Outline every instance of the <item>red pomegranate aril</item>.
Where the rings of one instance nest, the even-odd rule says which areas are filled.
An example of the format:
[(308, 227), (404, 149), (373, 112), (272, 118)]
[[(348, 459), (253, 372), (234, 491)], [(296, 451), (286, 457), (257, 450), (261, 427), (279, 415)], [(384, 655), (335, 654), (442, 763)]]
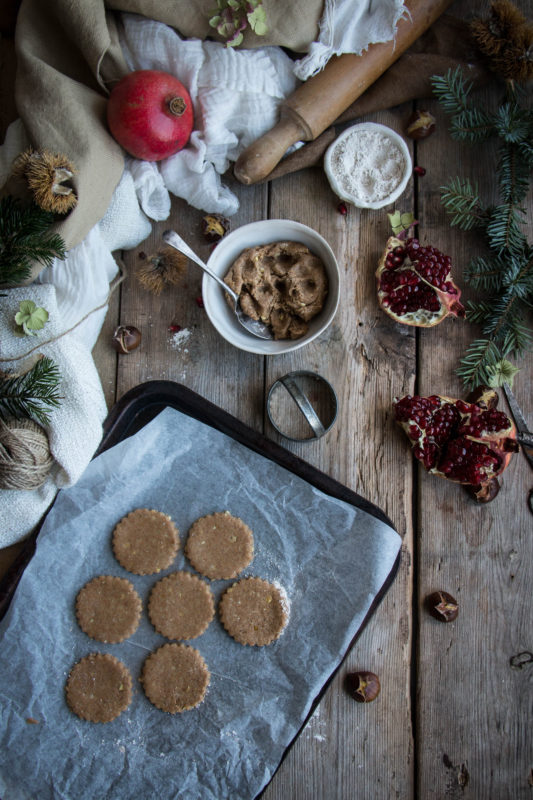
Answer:
[(391, 237), (376, 273), (379, 302), (386, 312), (396, 320), (406, 324), (428, 327), (439, 323), (449, 314), (464, 316), (464, 307), (459, 303), (460, 292), (451, 279), (450, 272), (451, 260), (435, 247), (422, 247), (417, 239), (409, 238), (405, 244), (395, 237)]
[(490, 482), (506, 468), (513, 452), (517, 451), (516, 430), (512, 422), (503, 412), (464, 401), (436, 395), (425, 397), (407, 395), (394, 403), (396, 421), (403, 427), (412, 443), (414, 456), (421, 461), (427, 470), (455, 482), (477, 486)]

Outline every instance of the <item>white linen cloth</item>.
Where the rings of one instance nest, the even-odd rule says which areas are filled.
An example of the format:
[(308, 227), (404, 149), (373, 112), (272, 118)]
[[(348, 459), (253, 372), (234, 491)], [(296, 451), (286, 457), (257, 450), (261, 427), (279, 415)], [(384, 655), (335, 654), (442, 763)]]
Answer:
[[(373, 0), (371, 12), (367, 0), (326, 0), (319, 38), (306, 57), (294, 63), (279, 47), (269, 47), (239, 51), (214, 42), (181, 39), (171, 27), (136, 15), (121, 14), (120, 40), (128, 66), (132, 69), (160, 69), (178, 75), (189, 91), (195, 110), (194, 132), (184, 150), (156, 164), (125, 157), (124, 174), (102, 219), (80, 244), (68, 251), (67, 258), (42, 271), (33, 286), (9, 290), (0, 299), (0, 358), (12, 357), (12, 362), (0, 362), (0, 370), (17, 369), (21, 341), (27, 349), (35, 343), (44, 342), (72, 326), (107, 299), (109, 284), (118, 271), (111, 251), (135, 247), (149, 235), (152, 221), (169, 218), (171, 192), (204, 212), (218, 212), (229, 216), (238, 210), (238, 198), (222, 182), (220, 176), (248, 145), (276, 124), (280, 102), (296, 88), (299, 82), (321, 68), (334, 53), (361, 52), (372, 42), (392, 40), (398, 19), (404, 12), (402, 0)], [(74, 483), (88, 464), (100, 440), (106, 411), (103, 393), (90, 352), (98, 336), (106, 311), (106, 306), (56, 342), (38, 348), (57, 362), (62, 378), (62, 407), (52, 410), (48, 432), (53, 456), (58, 464), (43, 486), (35, 491), (0, 491), (0, 548), (26, 537), (51, 503), (59, 487)], [(21, 299), (30, 299), (49, 310), (50, 320), (36, 338), (14, 339), (11, 324)], [(13, 159), (30, 144), (19, 119), (10, 126), (0, 153), (0, 187), (8, 179)]]

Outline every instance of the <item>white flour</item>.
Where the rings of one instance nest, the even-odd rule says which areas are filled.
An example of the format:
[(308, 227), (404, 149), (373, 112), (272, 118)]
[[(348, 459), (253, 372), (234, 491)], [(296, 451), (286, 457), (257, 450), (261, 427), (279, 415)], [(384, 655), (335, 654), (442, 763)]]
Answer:
[(355, 130), (339, 143), (332, 153), (331, 164), (334, 173), (345, 194), (357, 200), (370, 203), (377, 202), (384, 199), (393, 192), (402, 180), (406, 166), (404, 155), (395, 142), (387, 135), (377, 131), (363, 130)]
[[(182, 346), (187, 343), (191, 335), (191, 331), (186, 328), (178, 331), (171, 335), (169, 340), (170, 344), (173, 349), (181, 349)], [(187, 352), (187, 350), (184, 351)]]

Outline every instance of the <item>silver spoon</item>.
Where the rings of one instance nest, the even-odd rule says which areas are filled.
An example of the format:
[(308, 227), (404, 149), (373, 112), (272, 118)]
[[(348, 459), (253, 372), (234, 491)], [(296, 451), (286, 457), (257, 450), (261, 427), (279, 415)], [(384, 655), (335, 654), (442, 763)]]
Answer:
[(217, 275), (211, 270), (175, 231), (168, 230), (163, 233), (162, 237), (165, 242), (177, 250), (181, 252), (194, 262), (220, 285), (228, 295), (232, 298), (234, 311), (238, 321), (246, 330), (255, 336), (264, 339), (273, 339), (272, 329), (267, 325), (259, 320), (253, 319), (242, 311), (239, 301), (239, 295), (235, 292)]

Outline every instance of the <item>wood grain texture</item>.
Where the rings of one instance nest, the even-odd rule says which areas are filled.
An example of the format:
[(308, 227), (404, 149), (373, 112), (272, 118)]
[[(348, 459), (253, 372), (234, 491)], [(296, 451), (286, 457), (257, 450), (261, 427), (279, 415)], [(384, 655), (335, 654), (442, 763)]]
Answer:
[[(376, 299), (374, 273), (388, 234), (389, 222), (384, 212), (360, 211), (351, 206), (345, 218), (336, 211), (338, 202), (320, 168), (287, 177), (273, 185), (270, 215), (296, 219), (315, 228), (327, 239), (337, 257), (341, 273), (341, 301), (334, 324), (311, 345), (267, 362), (267, 386), (287, 371), (306, 368), (326, 376), (338, 393), (339, 413), (335, 427), (323, 439), (299, 445), (277, 437), (284, 446), (380, 506), (388, 514), (404, 538), (401, 566), (394, 584), (334, 678), (321, 703), (264, 794), (265, 799), (308, 798), (323, 800), (359, 797), (380, 800), (413, 796), (413, 745), (408, 697), (410, 689), (412, 558), (412, 470), (397, 468), (404, 459), (403, 444), (392, 432), (390, 397), (413, 389), (415, 366), (415, 337), (412, 330), (401, 329), (380, 311)], [(342, 688), (346, 673), (356, 669), (369, 669), (380, 675), (382, 687), (378, 700), (370, 706), (359, 706)], [(378, 115), (374, 119), (400, 131), (406, 108)], [(408, 208), (413, 202), (412, 187), (403, 200)], [(275, 439), (277, 435), (269, 425), (266, 434)]]
[[(476, 333), (466, 322), (449, 319), (435, 329), (420, 331), (393, 323), (377, 306), (373, 273), (389, 232), (386, 213), (351, 210), (345, 218), (336, 212), (337, 202), (319, 166), (258, 186), (243, 186), (224, 176), (241, 199), (241, 209), (231, 220), (232, 228), (264, 217), (296, 219), (318, 230), (332, 246), (341, 267), (342, 299), (334, 324), (313, 344), (287, 356), (266, 358), (237, 351), (218, 336), (195, 299), (201, 295), (202, 272), (190, 263), (184, 282), (156, 297), (142, 288), (136, 277), (140, 250), (148, 254), (160, 248), (162, 231), (173, 226), (206, 259), (211, 251), (199, 232), (202, 213), (174, 197), (170, 220), (154, 225), (150, 238), (124, 256), (129, 276), (112, 298), (104, 326), (93, 352), (108, 406), (136, 384), (152, 379), (169, 379), (183, 383), (383, 508), (403, 536), (402, 559), (396, 580), (329, 686), (317, 708), (262, 795), (265, 800), (526, 800), (532, 793), (533, 664), (512, 668), (510, 658), (520, 652), (533, 651), (531, 597), (533, 581), (533, 518), (524, 503), (533, 475), (522, 454), (514, 456), (497, 499), (487, 507), (475, 507), (461, 488), (430, 476), (415, 466), (406, 437), (392, 422), (391, 399), (406, 392), (464, 394), (455, 372), (459, 357)], [(466, 261), (480, 250), (478, 237), (452, 229), (439, 201), (439, 187), (456, 173), (476, 179), (487, 196), (494, 195), (494, 152), (489, 144), (473, 148), (450, 140), (445, 115), (436, 103), (428, 105), (437, 118), (437, 132), (414, 148), (415, 161), (427, 168), (426, 176), (410, 186), (397, 207), (418, 213), (421, 237), (453, 256), (458, 283)], [(335, 386), (339, 399), (339, 417), (331, 432), (317, 443), (293, 444), (277, 435), (266, 419), (265, 402), (269, 385), (287, 371), (305, 368), (321, 373)], [(372, 706), (356, 705), (343, 689), (344, 674), (358, 667), (378, 672), (383, 688)], [(1, 41), (0, 131), (17, 115), (12, 100), (14, 53), (11, 41)], [(461, 604), (458, 621), (445, 626), (427, 616), (421, 605), (426, 594), (438, 588), (452, 592)], [(119, 357), (109, 343), (117, 323), (137, 325), (144, 334), (140, 350)], [(532, 356), (526, 358), (514, 383), (515, 394), (533, 428)], [(368, 117), (401, 131), (412, 107), (406, 105)], [(449, 13), (465, 18), (488, 9), (487, 0), (455, 1)], [(0, 551), (0, 576), (7, 570), (21, 548), (18, 544)], [(493, 85), (481, 96), (486, 104), (498, 102), (499, 90)], [(168, 325), (178, 323), (187, 334), (174, 341)], [(521, 0), (516, 4), (530, 15), (530, 2)], [(533, 237), (532, 196), (527, 201)]]
[[(486, 506), (476, 506), (460, 487), (424, 474), (419, 474), (418, 547), (418, 580), (419, 636), (416, 668), (418, 705), (416, 730), (418, 761), (417, 797), (421, 800), (518, 800), (531, 797), (531, 723), (533, 707), (533, 668), (512, 669), (509, 661), (514, 654), (533, 649), (533, 614), (530, 600), (533, 581), (533, 518), (526, 507), (526, 496), (533, 483), (533, 473), (520, 452), (501, 478), (502, 488), (496, 499)], [(437, 119), (437, 133), (418, 145), (417, 160), (429, 170), (419, 182), (418, 212), (422, 237), (451, 256), (457, 281), (462, 284), (462, 267), (484, 250), (478, 233), (467, 233), (451, 228), (441, 205), (437, 188), (456, 175), (467, 176), (477, 183), (488, 202), (496, 201), (494, 171), (497, 156), (493, 141), (472, 146), (451, 140), (448, 131), (448, 120), (438, 103), (428, 105)], [(455, 373), (460, 357), (479, 331), (466, 322), (447, 320), (435, 330), (421, 332), (419, 351), (419, 390), (420, 394), (444, 393), (464, 398), (464, 390)], [(438, 589), (448, 590), (461, 604), (457, 621), (446, 625), (433, 620), (421, 609), (425, 594)], [(525, 359), (513, 387), (526, 415), (533, 426), (532, 377), (533, 357)], [(498, 92), (488, 90), (475, 95), (473, 103), (493, 107), (499, 100)], [(469, 11), (486, 9), (486, 3), (469, 3)], [(499, 407), (509, 413), (501, 392)], [(471, 289), (464, 296), (474, 296)]]

